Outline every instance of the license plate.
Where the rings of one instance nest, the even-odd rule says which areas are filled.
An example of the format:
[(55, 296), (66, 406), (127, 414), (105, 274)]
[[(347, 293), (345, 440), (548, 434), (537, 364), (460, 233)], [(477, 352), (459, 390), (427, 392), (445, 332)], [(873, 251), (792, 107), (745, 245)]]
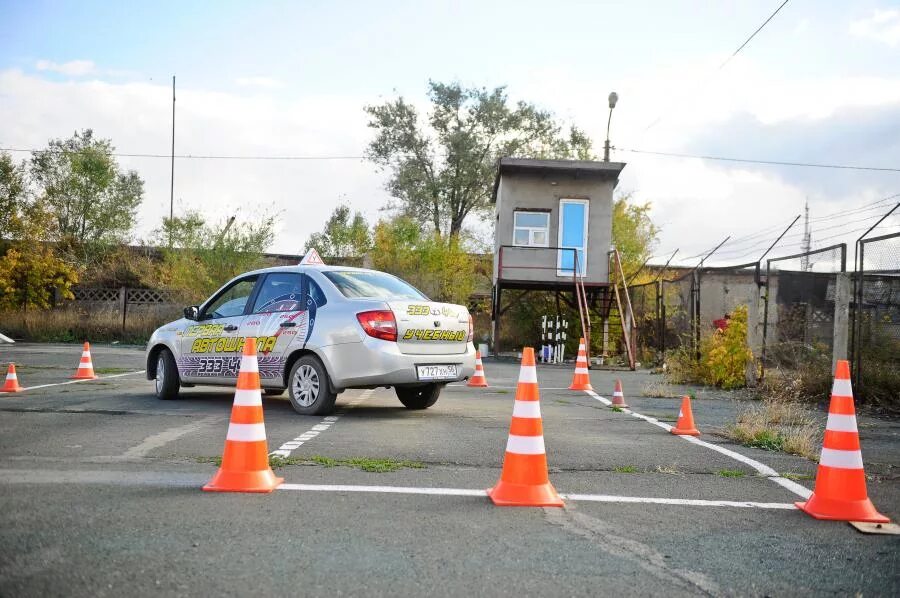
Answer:
[(458, 374), (457, 366), (452, 364), (446, 365), (423, 365), (417, 366), (417, 374), (419, 380), (435, 380), (456, 379)]

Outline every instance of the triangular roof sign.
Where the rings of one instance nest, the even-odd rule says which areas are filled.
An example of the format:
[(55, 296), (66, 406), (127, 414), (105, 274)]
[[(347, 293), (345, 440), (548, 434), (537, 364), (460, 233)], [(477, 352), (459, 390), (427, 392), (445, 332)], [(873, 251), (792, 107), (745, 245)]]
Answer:
[(306, 254), (302, 260), (301, 259), (300, 265), (326, 265), (322, 259), (318, 253), (315, 248), (311, 248)]

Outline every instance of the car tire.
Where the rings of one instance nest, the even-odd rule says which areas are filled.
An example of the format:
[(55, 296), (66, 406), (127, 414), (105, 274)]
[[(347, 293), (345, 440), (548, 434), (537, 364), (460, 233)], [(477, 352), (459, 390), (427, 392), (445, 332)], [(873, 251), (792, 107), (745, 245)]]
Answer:
[(177, 366), (171, 352), (164, 347), (157, 355), (157, 360), (155, 382), (156, 395), (159, 400), (172, 400), (178, 398), (180, 383), (180, 379)]
[(325, 415), (333, 412), (337, 394), (333, 389), (327, 371), (319, 359), (311, 355), (305, 355), (296, 361), (290, 371), (288, 388), (290, 402), (297, 413), (304, 415)]
[(429, 408), (437, 402), (444, 385), (442, 384), (428, 384), (423, 386), (405, 387), (395, 387), (395, 391), (397, 396), (400, 401), (406, 408), (419, 410)]
[(286, 388), (266, 388), (262, 390), (266, 396), (281, 396), (285, 392)]

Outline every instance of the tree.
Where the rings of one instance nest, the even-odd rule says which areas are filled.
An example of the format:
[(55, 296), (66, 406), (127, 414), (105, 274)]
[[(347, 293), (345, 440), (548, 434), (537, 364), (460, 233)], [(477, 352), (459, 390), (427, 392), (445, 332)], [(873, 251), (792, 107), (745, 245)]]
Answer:
[(24, 248), (20, 245), (10, 248), (0, 260), (0, 309), (48, 309), (53, 305), (54, 291), (59, 299), (73, 299), (72, 287), (78, 280), (75, 269), (56, 257), (51, 248), (41, 242)]
[(445, 238), (457, 238), (469, 214), (485, 214), (488, 210), (497, 160), (501, 157), (562, 158), (591, 159), (591, 144), (586, 134), (571, 126), (566, 136), (551, 114), (523, 101), (511, 106), (503, 86), (490, 90), (483, 88), (464, 88), (458, 83), (445, 84), (429, 80), (428, 96), (431, 103), (431, 112), (423, 123), (416, 109), (401, 97), (381, 105), (364, 108), (370, 117), (369, 126), (377, 131), (367, 150), (367, 157), (381, 168), (391, 172), (386, 188), (399, 203), (394, 206), (403, 214), (421, 223), (428, 223), (434, 232)]
[(162, 227), (154, 232), (155, 241), (163, 248), (163, 263), (160, 274), (160, 283), (169, 288), (183, 291), (186, 299), (195, 300), (204, 299), (228, 280), (237, 275), (260, 266), (263, 252), (274, 240), (275, 215), (264, 215), (253, 221), (237, 223), (233, 221), (209, 223), (197, 211), (189, 211), (184, 216), (163, 219)]
[(114, 149), (109, 140), (95, 138), (91, 129), (87, 129), (66, 140), (51, 140), (46, 150), (35, 154), (31, 162), (31, 174), (34, 182), (39, 188), (39, 198), (46, 203), (56, 220), (56, 240), (82, 249), (83, 257), (88, 257), (87, 245), (110, 244), (127, 240), (134, 225), (136, 212), (143, 198), (143, 182), (134, 170), (122, 173), (112, 153)]
[(406, 216), (398, 216), (391, 220), (379, 222), (375, 227), (373, 251), (373, 264), (376, 269), (395, 274), (414, 285), (433, 300), (467, 304), (474, 285), (474, 262), (471, 256), (463, 250), (458, 239), (453, 237), (447, 244), (438, 233), (423, 231), (419, 223)]
[(312, 234), (306, 244), (305, 252), (314, 247), (320, 255), (330, 257), (342, 258), (363, 256), (369, 251), (372, 241), (367, 222), (359, 212), (355, 212), (351, 222), (350, 217), (350, 208), (345, 203), (337, 206), (328, 220), (322, 232)]
[(628, 279), (636, 273), (641, 266), (651, 255), (656, 243), (659, 230), (652, 222), (649, 215), (651, 208), (651, 203), (638, 204), (632, 203), (630, 194), (625, 194), (614, 200), (612, 220), (612, 243), (619, 251), (623, 272)]
[(18, 238), (21, 234), (21, 220), (22, 214), (26, 207), (25, 203), (27, 199), (27, 183), (24, 165), (16, 165), (8, 153), (2, 152), (0, 156), (0, 239), (11, 239)]

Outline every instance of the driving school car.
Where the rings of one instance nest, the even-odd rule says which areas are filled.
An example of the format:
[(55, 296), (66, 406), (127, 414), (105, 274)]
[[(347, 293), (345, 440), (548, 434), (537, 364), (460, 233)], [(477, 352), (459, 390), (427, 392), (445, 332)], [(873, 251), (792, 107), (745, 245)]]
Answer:
[(435, 403), (446, 383), (468, 379), (474, 372), (473, 321), (465, 306), (431, 301), (418, 290), (395, 276), (374, 270), (324, 265), (313, 249), (299, 265), (252, 271), (232, 279), (201, 305), (184, 308), (184, 318), (162, 326), (153, 333), (147, 347), (147, 378), (154, 381), (159, 399), (176, 399), (180, 388), (201, 385), (235, 385), (245, 339), (256, 338), (261, 385), (268, 396), (282, 394), (287, 388), (293, 408), (301, 414), (317, 415), (332, 412), (337, 394), (349, 388), (393, 387), (401, 403), (411, 409), (426, 409)]

